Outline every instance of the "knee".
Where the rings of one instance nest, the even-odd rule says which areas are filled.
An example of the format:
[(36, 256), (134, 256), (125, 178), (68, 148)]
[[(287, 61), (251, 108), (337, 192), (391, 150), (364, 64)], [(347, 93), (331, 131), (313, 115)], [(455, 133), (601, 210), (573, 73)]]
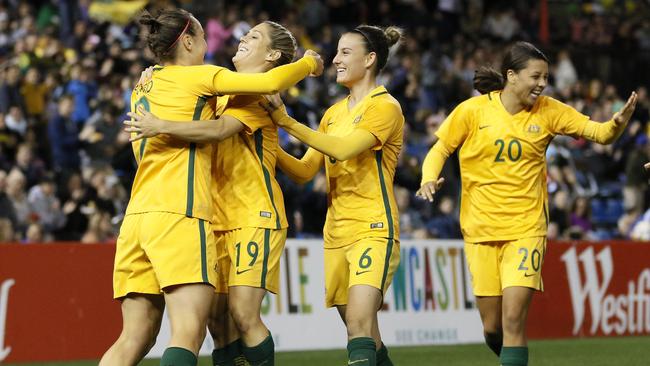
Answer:
[(259, 312), (253, 311), (252, 312), (251, 308), (240, 304), (242, 306), (237, 306), (237, 304), (233, 304), (230, 309), (231, 315), (235, 324), (241, 333), (246, 333), (252, 328), (262, 321), (261, 320)]
[(373, 319), (369, 318), (367, 319), (363, 317), (356, 316), (353, 314), (346, 314), (345, 324), (347, 328), (348, 336), (370, 336), (372, 332), (372, 325)]
[(119, 338), (119, 342), (122, 348), (130, 350), (134, 353), (141, 354), (147, 353), (155, 344), (156, 339), (159, 327), (146, 325), (138, 328), (124, 328)]
[(525, 328), (526, 319), (522, 314), (515, 312), (505, 312), (503, 316), (503, 323), (502, 327), (504, 332), (510, 334), (517, 334), (522, 332)]

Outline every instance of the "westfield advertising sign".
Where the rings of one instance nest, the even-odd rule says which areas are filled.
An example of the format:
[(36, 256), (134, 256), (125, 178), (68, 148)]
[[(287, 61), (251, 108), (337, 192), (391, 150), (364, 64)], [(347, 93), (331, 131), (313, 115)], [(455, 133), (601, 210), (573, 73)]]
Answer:
[(632, 335), (650, 335), (650, 245), (646, 243), (622, 242), (605, 242), (603, 243), (550, 243), (546, 253), (543, 270), (545, 293), (535, 295), (531, 309), (528, 326), (530, 338), (547, 338), (585, 336)]

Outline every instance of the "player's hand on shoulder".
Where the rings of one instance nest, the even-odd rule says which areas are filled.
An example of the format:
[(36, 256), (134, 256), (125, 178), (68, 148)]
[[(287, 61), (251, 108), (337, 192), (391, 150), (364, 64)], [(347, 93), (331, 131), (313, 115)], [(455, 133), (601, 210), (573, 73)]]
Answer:
[(136, 85), (136, 86), (140, 85), (144, 85), (150, 81), (151, 81), (154, 67), (153, 66), (149, 66), (144, 70), (142, 72), (139, 80)]
[(424, 200), (428, 200), (429, 202), (433, 202), (435, 194), (439, 191), (443, 184), (445, 179), (440, 177), (437, 181), (431, 181), (424, 183), (416, 193), (416, 196)]
[(317, 66), (316, 70), (309, 75), (313, 77), (317, 77), (319, 76), (323, 73), (324, 67), (324, 62), (321, 56), (316, 52), (312, 50), (308, 49), (307, 51), (306, 49), (304, 56), (310, 56), (316, 60)]
[(619, 125), (622, 124), (627, 123), (631, 117), (635, 109), (636, 104), (637, 100), (637, 93), (633, 91), (628, 99), (626, 103), (621, 110), (615, 113), (613, 117), (614, 122)]
[(265, 101), (260, 102), (260, 104), (270, 115), (272, 120), (275, 124), (282, 127), (285, 120), (283, 117), (287, 114), (282, 99), (279, 94), (274, 94), (272, 95), (264, 95)]
[(124, 125), (126, 125), (125, 131), (131, 133), (132, 135), (130, 139), (131, 142), (146, 138), (155, 136), (162, 133), (162, 129), (163, 121), (159, 119), (151, 113), (145, 110), (142, 106), (138, 106), (137, 113), (131, 112), (126, 114), (132, 119), (123, 121)]

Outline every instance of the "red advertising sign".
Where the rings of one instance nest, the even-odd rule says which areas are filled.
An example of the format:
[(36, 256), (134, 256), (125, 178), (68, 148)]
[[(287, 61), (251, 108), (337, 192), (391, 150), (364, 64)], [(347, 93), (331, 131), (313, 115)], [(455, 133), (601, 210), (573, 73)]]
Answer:
[(121, 329), (121, 319), (119, 302), (112, 300), (112, 271), (115, 246), (111, 245), (53, 244), (31, 245), (0, 244), (0, 362), (48, 361), (63, 360), (98, 359), (117, 337)]
[(531, 338), (549, 338), (586, 336), (650, 335), (650, 243), (620, 242), (607, 241), (598, 243), (549, 243), (544, 261), (543, 272), (545, 292), (536, 294), (529, 313), (528, 334)]
[[(34, 245), (0, 245), (0, 363), (98, 359), (117, 337), (121, 328), (120, 304), (112, 299), (112, 270), (115, 245), (52, 244)], [(528, 333), (531, 338), (550, 338), (583, 336), (650, 335), (650, 243), (610, 242), (586, 243), (549, 243), (542, 272), (546, 291), (535, 295), (529, 316)], [(403, 247), (431, 245), (430, 241), (417, 243), (404, 240)], [(414, 318), (431, 316), (430, 313), (413, 313)], [(424, 276), (433, 276), (428, 271), (422, 270)], [(395, 312), (402, 312), (395, 303)], [(311, 302), (314, 307), (323, 305)], [(409, 296), (415, 296), (412, 288)]]

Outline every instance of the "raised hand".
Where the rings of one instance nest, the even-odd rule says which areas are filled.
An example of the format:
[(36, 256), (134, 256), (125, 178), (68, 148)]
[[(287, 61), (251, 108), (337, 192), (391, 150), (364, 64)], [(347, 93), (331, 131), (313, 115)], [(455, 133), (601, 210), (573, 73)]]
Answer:
[(634, 112), (637, 100), (637, 93), (633, 91), (625, 104), (622, 109), (614, 114), (613, 119), (616, 124), (622, 124), (627, 123)]
[(155, 136), (162, 133), (162, 129), (163, 121), (159, 119), (151, 113), (145, 110), (142, 106), (138, 106), (137, 113), (132, 112), (126, 113), (132, 119), (123, 121), (124, 125), (126, 125), (125, 131), (131, 133), (136, 133), (132, 135), (129, 140), (131, 142), (146, 138)]
[(427, 200), (430, 202), (433, 202), (434, 197), (437, 191), (439, 191), (443, 184), (445, 180), (444, 178), (440, 178), (436, 181), (430, 181), (423, 184), (420, 189), (416, 192), (416, 196), (422, 199)]
[(317, 77), (319, 76), (323, 73), (324, 67), (324, 63), (320, 55), (316, 52), (312, 50), (306, 50), (304, 54), (306, 56), (310, 56), (314, 58), (316, 60), (317, 66), (316, 70), (312, 73), (309, 75), (313, 77)]

